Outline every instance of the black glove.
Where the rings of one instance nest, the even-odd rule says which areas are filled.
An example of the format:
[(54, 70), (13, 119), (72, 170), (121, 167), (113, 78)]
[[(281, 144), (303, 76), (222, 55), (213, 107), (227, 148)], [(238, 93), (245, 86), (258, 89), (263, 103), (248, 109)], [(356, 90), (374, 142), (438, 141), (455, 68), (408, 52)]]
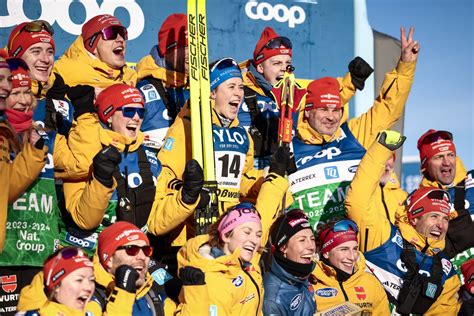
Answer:
[(77, 119), (81, 115), (87, 113), (91, 113), (95, 112), (94, 107), (95, 89), (91, 86), (85, 85), (78, 85), (69, 88), (67, 95), (74, 107), (74, 118)]
[(93, 170), (94, 176), (100, 183), (109, 188), (113, 187), (113, 175), (118, 166), (122, 160), (120, 152), (116, 148), (112, 146), (108, 146), (100, 151), (93, 159)]
[(187, 204), (192, 204), (196, 202), (201, 193), (204, 182), (204, 177), (202, 168), (196, 160), (192, 159), (186, 163), (185, 169), (183, 175), (183, 185), (181, 193), (182, 197), (182, 201)]
[(65, 83), (63, 79), (59, 74), (55, 72), (54, 74), (55, 76), (55, 80), (52, 87), (47, 91), (46, 96), (48, 98), (59, 100), (64, 100), (66, 94), (69, 88)]
[(56, 108), (53, 100), (64, 100), (69, 87), (65, 84), (63, 79), (58, 73), (54, 73), (55, 77), (55, 80), (52, 87), (47, 91), (45, 105), (46, 103), (45, 120), (45, 125), (48, 129), (59, 131), (57, 130), (62, 129), (64, 116), (68, 116), (68, 113), (59, 113)]
[(351, 80), (354, 86), (359, 90), (363, 90), (364, 88), (366, 79), (373, 73), (373, 69), (365, 60), (360, 57), (356, 57), (349, 63), (348, 68), (351, 75)]
[(384, 130), (379, 133), (378, 138), (378, 142), (381, 144), (385, 147), (392, 151), (394, 151), (401, 147), (406, 139), (406, 137), (401, 135), (399, 132), (391, 130)]
[(269, 172), (270, 173), (275, 173), (283, 177), (284, 177), (287, 170), (290, 169), (290, 152), (288, 147), (284, 146), (280, 146), (271, 157)]
[(132, 267), (128, 265), (121, 265), (116, 269), (115, 274), (115, 282), (116, 286), (130, 293), (135, 293), (136, 291), (136, 281), (137, 281), (139, 277), (139, 273)]
[(190, 266), (182, 267), (179, 271), (179, 277), (184, 285), (202, 285), (206, 284), (205, 281), (205, 275), (201, 269)]

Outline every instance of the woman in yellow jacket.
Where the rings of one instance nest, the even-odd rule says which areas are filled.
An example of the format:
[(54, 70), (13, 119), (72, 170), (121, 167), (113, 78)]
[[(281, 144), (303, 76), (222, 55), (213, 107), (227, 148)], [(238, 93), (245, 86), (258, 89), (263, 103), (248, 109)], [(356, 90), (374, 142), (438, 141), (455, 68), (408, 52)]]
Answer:
[(376, 315), (389, 315), (389, 307), (387, 297), (383, 288), (379, 281), (372, 275), (366, 271), (365, 259), (363, 255), (359, 250), (357, 237), (358, 229), (357, 225), (349, 219), (335, 219), (322, 226), (318, 231), (318, 239), (321, 246), (320, 253), (320, 259), (314, 272), (315, 278), (315, 284), (313, 285), (317, 308), (318, 312), (326, 310), (337, 305), (348, 301), (359, 306), (363, 312), (367, 312)]
[(22, 289), (17, 310), (20, 312), (28, 312), (28, 315), (91, 315), (102, 315), (102, 311), (94, 306), (96, 306), (90, 301), (95, 289), (93, 264), (87, 256), (81, 249), (73, 247), (64, 248), (50, 256), (45, 262), (43, 270), (36, 275), (30, 285)]

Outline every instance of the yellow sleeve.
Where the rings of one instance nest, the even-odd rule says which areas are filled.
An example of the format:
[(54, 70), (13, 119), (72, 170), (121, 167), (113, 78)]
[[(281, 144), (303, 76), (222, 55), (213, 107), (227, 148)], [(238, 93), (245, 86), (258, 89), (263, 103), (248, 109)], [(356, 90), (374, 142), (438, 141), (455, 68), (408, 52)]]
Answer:
[(207, 289), (207, 285), (186, 285), (188, 286), (183, 286), (180, 295), (180, 304), (176, 310), (175, 315), (190, 315), (205, 316), (209, 315), (210, 306), (209, 295)]
[(94, 229), (98, 227), (102, 221), (109, 202), (115, 189), (116, 185), (115, 179), (113, 180), (114, 184), (111, 188), (107, 188), (92, 176), (88, 180), (77, 182), (64, 182), (63, 186), (65, 198), (66, 208), (74, 221), (81, 229), (88, 230)]
[(37, 149), (28, 142), (25, 142), (21, 152), (16, 156), (11, 165), (7, 165), (10, 169), (8, 188), (8, 203), (12, 203), (37, 179), (46, 163), (48, 148), (45, 144), (42, 149)]
[(345, 201), (346, 210), (349, 218), (356, 222), (359, 227), (359, 244), (363, 253), (381, 245), (389, 238), (391, 229), (390, 222), (386, 217), (383, 209), (376, 209), (374, 201), (374, 195), (385, 167), (385, 163), (392, 154), (392, 152), (376, 141), (369, 149), (361, 160), (356, 173), (349, 188)]
[(457, 275), (454, 275), (445, 281), (442, 292), (438, 298), (424, 315), (437, 315), (441, 316), (448, 315), (457, 315), (461, 305), (459, 301), (459, 297), (458, 292), (461, 286), (460, 280)]
[(414, 75), (416, 66), (416, 62), (406, 62), (399, 61), (397, 67), (386, 74), (379, 94), (371, 108), (359, 117), (352, 119), (348, 121), (349, 128), (360, 143), (367, 148), (374, 142), (379, 132), (382, 130), (391, 128), (401, 117), (414, 79)]
[(264, 173), (263, 170), (258, 170), (254, 168), (254, 148), (253, 139), (247, 131), (247, 135), (249, 140), (249, 150), (247, 151), (245, 164), (240, 185), (240, 193), (242, 197), (250, 198), (255, 198), (257, 197), (264, 179), (263, 177)]
[(89, 172), (90, 166), (85, 160), (81, 160), (77, 159), (73, 151), (69, 147), (67, 139), (63, 135), (57, 134), (55, 138), (55, 142), (54, 147), (53, 156), (55, 175), (55, 179), (79, 179), (87, 176)]
[(374, 276), (374, 286), (373, 288), (375, 295), (373, 304), (372, 315), (390, 315), (389, 304), (386, 293), (383, 287), (380, 282), (377, 281)]
[(132, 315), (133, 307), (136, 297), (136, 293), (130, 293), (122, 289), (115, 286), (107, 299), (106, 305), (106, 309), (104, 312), (105, 315)]
[(183, 202), (181, 198), (181, 188), (177, 190), (170, 188), (172, 182), (182, 182), (177, 180), (173, 172), (167, 167), (163, 167), (161, 172), (157, 180), (155, 199), (148, 219), (147, 225), (150, 232), (155, 235), (160, 235), (168, 233), (183, 223), (184, 223), (187, 218), (192, 215), (199, 201), (199, 199), (193, 204), (189, 205)]
[(342, 77), (338, 77), (337, 80), (339, 82), (340, 88), (339, 93), (341, 98), (342, 104), (347, 104), (354, 95), (356, 91), (356, 89), (352, 83), (350, 72), (347, 72), (345, 76), (341, 78)]

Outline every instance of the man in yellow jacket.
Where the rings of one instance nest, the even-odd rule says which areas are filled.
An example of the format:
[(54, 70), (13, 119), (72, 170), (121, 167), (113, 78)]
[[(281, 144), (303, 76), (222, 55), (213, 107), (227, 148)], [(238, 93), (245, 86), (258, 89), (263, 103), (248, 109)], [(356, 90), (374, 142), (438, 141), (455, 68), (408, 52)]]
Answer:
[(445, 245), (445, 238), (449, 223), (450, 213), (449, 195), (445, 191), (431, 187), (421, 187), (408, 198), (404, 212), (397, 212), (396, 216), (397, 226), (392, 225), (386, 217), (384, 210), (376, 208), (372, 197), (384, 168), (386, 161), (394, 151), (402, 145), (405, 138), (395, 131), (382, 131), (377, 142), (370, 147), (359, 166), (346, 198), (345, 204), (349, 217), (358, 224), (360, 231), (359, 245), (364, 254), (368, 268), (379, 280), (383, 285), (391, 302), (396, 306), (398, 313), (406, 314), (410, 313), (430, 315), (455, 315), (459, 309), (458, 294), (460, 283), (452, 264), (443, 252)]
[(293, 207), (303, 209), (307, 214), (313, 227), (335, 216), (344, 216), (344, 198), (361, 158), (374, 140), (378, 132), (395, 124), (401, 116), (412, 85), (418, 56), (419, 44), (413, 40), (413, 27), (406, 38), (404, 27), (401, 31), (401, 40), (402, 46), (400, 59), (396, 68), (387, 73), (379, 94), (371, 108), (365, 113), (358, 117), (346, 121), (347, 113), (343, 109), (340, 93), (340, 84), (333, 78), (328, 77), (316, 80), (308, 85), (306, 98), (301, 101), (305, 108), (304, 115), (300, 115), (297, 134), (293, 139), (293, 147), (297, 171), (289, 177), (291, 188), (295, 201)]

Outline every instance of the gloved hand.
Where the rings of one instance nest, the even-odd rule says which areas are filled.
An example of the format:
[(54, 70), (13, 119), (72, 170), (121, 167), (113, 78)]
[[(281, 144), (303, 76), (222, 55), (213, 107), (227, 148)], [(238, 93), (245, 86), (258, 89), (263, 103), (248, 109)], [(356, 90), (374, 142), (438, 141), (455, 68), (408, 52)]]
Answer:
[(68, 118), (68, 108), (66, 107), (64, 112), (58, 112), (53, 100), (64, 100), (69, 87), (65, 84), (63, 79), (58, 73), (54, 73), (55, 77), (55, 80), (52, 87), (47, 91), (45, 105), (46, 103), (45, 122), (45, 126), (50, 129), (57, 131), (63, 127), (63, 123), (64, 117)]
[(115, 274), (115, 282), (116, 286), (130, 293), (135, 293), (136, 291), (136, 281), (137, 281), (139, 277), (139, 273), (132, 267), (128, 265), (121, 265), (116, 269)]
[(93, 170), (94, 176), (100, 183), (109, 188), (113, 187), (113, 175), (118, 166), (122, 160), (120, 152), (116, 148), (112, 146), (108, 146), (101, 150), (93, 159)]
[(185, 169), (183, 175), (183, 184), (181, 192), (182, 201), (187, 204), (191, 204), (195, 203), (201, 193), (204, 182), (204, 177), (202, 168), (196, 160), (192, 159), (186, 163)]
[(365, 60), (360, 57), (356, 57), (349, 63), (348, 68), (351, 75), (351, 80), (354, 86), (359, 90), (363, 90), (364, 88), (366, 79), (373, 73), (373, 69)]
[(378, 138), (378, 142), (381, 144), (385, 147), (392, 151), (394, 151), (401, 147), (406, 139), (406, 137), (401, 135), (399, 132), (391, 130), (384, 130), (379, 133)]
[(290, 169), (290, 152), (289, 148), (285, 146), (282, 146), (277, 149), (273, 155), (272, 155), (270, 163), (269, 173), (275, 173), (283, 177), (284, 177), (287, 170)]
[(47, 91), (46, 96), (48, 98), (59, 100), (63, 100), (69, 88), (70, 87), (66, 85), (62, 76), (55, 72), (54, 74), (55, 76), (55, 80), (52, 87)]
[(95, 111), (94, 106), (95, 90), (92, 86), (84, 85), (78, 85), (69, 88), (67, 95), (74, 107), (74, 118), (76, 119), (83, 114), (88, 113), (92, 113)]
[(202, 285), (206, 284), (205, 281), (205, 275), (201, 269), (190, 266), (182, 267), (179, 271), (179, 277), (184, 285)]

